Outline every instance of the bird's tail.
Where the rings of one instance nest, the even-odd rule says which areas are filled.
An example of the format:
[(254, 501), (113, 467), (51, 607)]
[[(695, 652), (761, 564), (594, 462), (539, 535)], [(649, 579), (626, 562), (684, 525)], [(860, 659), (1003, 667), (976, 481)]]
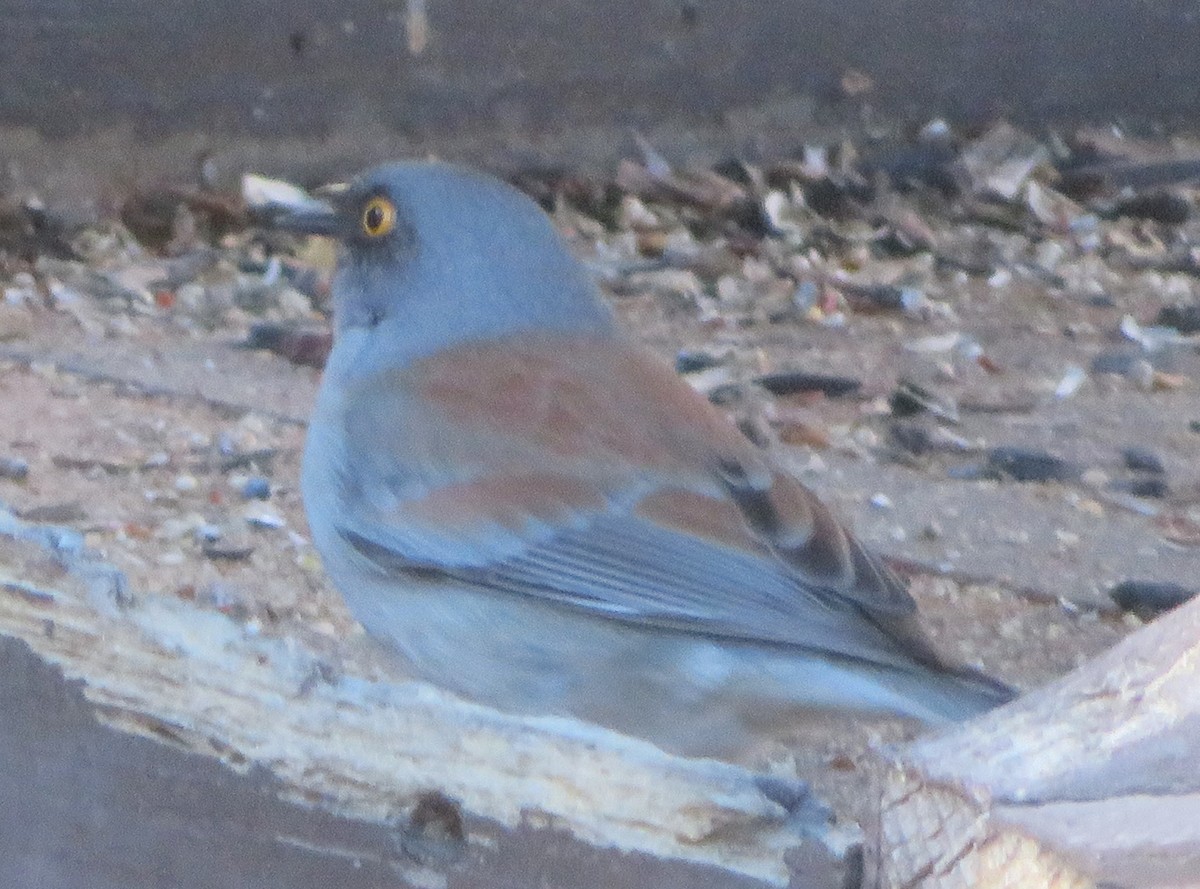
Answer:
[(932, 724), (964, 721), (980, 715), (1013, 700), (1019, 694), (1016, 689), (978, 670), (967, 667), (958, 667), (951, 669), (916, 673), (896, 678), (897, 683), (903, 687), (898, 689), (906, 700), (905, 714)]

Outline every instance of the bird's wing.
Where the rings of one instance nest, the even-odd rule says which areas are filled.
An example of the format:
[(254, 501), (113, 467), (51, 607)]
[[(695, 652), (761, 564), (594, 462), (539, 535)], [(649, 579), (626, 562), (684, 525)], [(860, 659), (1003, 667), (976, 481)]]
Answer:
[(617, 619), (675, 627), (698, 633), (790, 645), (896, 666), (939, 663), (913, 621), (915, 605), (899, 581), (840, 526), (826, 507), (798, 482), (775, 469), (726, 417), (659, 362), (612, 338), (525, 336), (472, 344), (364, 381), (346, 400), (347, 453), (340, 470), (343, 507), (337, 525), (347, 541), (381, 571), (426, 582), (464, 582), (501, 593), (523, 595)]

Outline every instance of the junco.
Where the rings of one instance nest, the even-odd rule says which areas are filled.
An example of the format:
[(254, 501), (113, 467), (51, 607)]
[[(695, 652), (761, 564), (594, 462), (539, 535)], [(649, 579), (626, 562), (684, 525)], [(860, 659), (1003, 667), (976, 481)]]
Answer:
[(899, 580), (838, 523), (830, 511), (670, 369), (623, 338), (591, 278), (534, 203), (499, 180), (441, 163), (395, 163), (368, 171), (324, 207), (295, 211), (279, 221), (287, 229), (337, 238), (343, 246), (333, 286), (335, 339), (307, 436), (301, 485), (312, 534), (327, 571), (367, 631), (395, 648), (417, 676), (483, 703), (517, 713), (569, 715), (649, 739), (668, 749), (691, 754), (723, 754), (814, 709), (888, 711), (933, 723), (967, 718), (1009, 699), (1011, 690), (979, 673), (945, 663), (918, 626), (914, 603)]

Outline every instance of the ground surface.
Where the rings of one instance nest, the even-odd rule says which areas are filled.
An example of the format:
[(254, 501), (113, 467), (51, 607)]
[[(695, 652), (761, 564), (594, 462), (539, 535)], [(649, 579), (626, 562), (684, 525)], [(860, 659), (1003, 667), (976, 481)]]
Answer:
[[(927, 250), (897, 259), (843, 244), (835, 250), (812, 245), (823, 227), (806, 217), (796, 238), (768, 237), (753, 251), (737, 238), (680, 236), (679, 216), (646, 202), (624, 201), (614, 230), (605, 232), (579, 210), (561, 206), (556, 218), (582, 255), (597, 268), (630, 335), (672, 363), (683, 350), (713, 366), (688, 376), (761, 436), (802, 480), (823, 495), (865, 540), (907, 574), (933, 634), (945, 651), (1025, 689), (1044, 684), (1109, 647), (1141, 621), (1114, 608), (1106, 592), (1127, 579), (1196, 586), (1200, 538), (1200, 360), (1186, 338), (1158, 351), (1130, 337), (1127, 316), (1147, 327), (1165, 305), (1194, 303), (1199, 289), (1190, 275), (1141, 270), (1048, 229), (1031, 236), (931, 213), (938, 254), (988, 253), (986, 274), (970, 274), (931, 260)], [(125, 574), (133, 597), (177, 599), (220, 613), (270, 639), (292, 639), (347, 669), (385, 678), (394, 667), (367, 641), (324, 576), (309, 540), (297, 483), (304, 428), (320, 372), (266, 351), (241, 348), (250, 323), (262, 319), (323, 326), (321, 290), (271, 292), (266, 308), (247, 295), (258, 273), (221, 269), (182, 284), (162, 285), (179, 260), (117, 250), (78, 261), (9, 265), (0, 325), (0, 457), (27, 464), (0, 477), (0, 501), (25, 521), (77, 528), (88, 547)], [(911, 735), (911, 726), (837, 718), (805, 726), (751, 754), (752, 765), (808, 778), (847, 817), (859, 814), (874, 768), (868, 747)], [(798, 370), (854, 380), (858, 388), (848, 395), (770, 394), (748, 383), (764, 374)], [(1017, 481), (988, 462), (990, 449), (1009, 446), (1046, 452), (1062, 460), (1050, 481)], [(918, 311), (864, 310), (852, 297), (865, 285), (914, 287), (924, 302)], [(918, 384), (932, 408), (907, 417), (889, 400), (906, 382)], [(1121, 451), (1131, 446), (1152, 453), (1162, 465), (1160, 474), (1129, 469)], [(1153, 234), (1116, 221), (1104, 236), (1149, 243)], [(646, 239), (683, 243), (685, 263)], [(1062, 245), (1049, 271), (1044, 244)], [(301, 254), (320, 274), (328, 259)], [(247, 484), (265, 489), (263, 499), (247, 497)], [(86, 278), (84, 268), (102, 269), (107, 279)], [(120, 282), (116, 298), (101, 285)]]

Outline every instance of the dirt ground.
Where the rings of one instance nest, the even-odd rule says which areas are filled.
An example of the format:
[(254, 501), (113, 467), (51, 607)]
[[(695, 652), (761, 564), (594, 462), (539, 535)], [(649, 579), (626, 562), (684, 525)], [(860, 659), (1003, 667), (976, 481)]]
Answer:
[[(297, 483), (306, 414), (319, 374), (266, 352), (246, 352), (228, 335), (195, 337), (152, 322), (134, 338), (82, 342), (71, 320), (46, 313), (20, 343), (10, 344), (0, 381), (5, 414), (4, 453), (29, 461), (25, 480), (0, 480), (0, 500), (24, 518), (77, 528), (88, 546), (124, 573), (133, 596), (176, 596), (260, 626), (266, 634), (301, 638), (309, 648), (371, 663), (370, 645), (325, 577), (308, 535)], [(936, 565), (938, 548), (956, 546), (963, 560), (952, 570), (913, 573), (911, 587), (936, 638), (950, 654), (1027, 689), (1052, 679), (1106, 648), (1141, 621), (1108, 608), (1093, 593), (1096, 573), (1116, 564), (1134, 575), (1145, 561), (1128, 526), (1153, 540), (1153, 521), (1109, 507), (1081, 508), (1078, 490), (1058, 484), (1011, 492), (1005, 483), (932, 480), (930, 468), (899, 467), (865, 457), (856, 449), (817, 451), (796, 447), (785, 455), (882, 552), (917, 564)], [(761, 752), (757, 765), (798, 770), (849, 812), (855, 812), (872, 765), (861, 755), (869, 745), (910, 737), (911, 727), (882, 720), (837, 720), (797, 728), (795, 736)], [(775, 342), (761, 348), (776, 361), (849, 370), (894, 345), (894, 325), (875, 324), (823, 347)], [(630, 327), (669, 360), (682, 343), (704, 344), (704, 333), (650, 314), (645, 300), (633, 297), (616, 302)], [(1076, 551), (1094, 552), (1098, 545), (1080, 539), (1067, 546), (1056, 531), (1076, 516), (1110, 534), (1127, 536), (1128, 545), (1082, 565)], [(827, 401), (806, 408), (814, 422), (871, 431), (870, 401), (847, 406)], [(1086, 428), (1113, 429), (1112, 411), (1097, 397)], [(267, 499), (248, 499), (242, 492), (250, 479), (264, 479), (271, 489)], [(1171, 455), (1170, 441), (1143, 427), (1137, 437)], [(1056, 440), (1058, 447), (1103, 450), (1102, 442), (1080, 436), (1075, 442)], [(870, 500), (881, 492), (894, 501), (882, 521)], [(1159, 544), (1185, 573), (1189, 553)], [(1008, 584), (987, 572), (996, 563), (1020, 579)], [(920, 529), (932, 521), (946, 530), (932, 541)], [(747, 333), (737, 345), (757, 356), (754, 337)], [(976, 525), (955, 527), (964, 512)], [(1161, 398), (1184, 401), (1176, 392)]]
[[(665, 252), (644, 239), (676, 237), (686, 217), (646, 199), (622, 204), (616, 226), (605, 233), (579, 209), (561, 204), (555, 218), (600, 275), (629, 334), (672, 363), (683, 353), (703, 358), (688, 379), (733, 413), (908, 577), (933, 635), (948, 653), (1025, 689), (1045, 684), (1110, 646), (1142, 621), (1115, 608), (1107, 592), (1130, 579), (1198, 587), (1200, 544), (1200, 359), (1186, 333), (1151, 351), (1147, 331), (1165, 306), (1195, 303), (1200, 286), (1193, 275), (1136, 268), (1054, 232), (1017, 233), (930, 213), (937, 254), (958, 256), (982, 246), (994, 252), (986, 274), (967, 273), (920, 250), (901, 258), (812, 246), (821, 226), (810, 222), (799, 240), (772, 236), (775, 247), (752, 250), (734, 238), (701, 239), (683, 268), (660, 261)], [(378, 677), (394, 668), (367, 641), (326, 579), (308, 535), (297, 484), (305, 422), (320, 372), (268, 351), (241, 347), (253, 322), (325, 324), (320, 289), (258, 307), (213, 296), (227, 279), (161, 285), (179, 258), (137, 251), (132, 256), (8, 265), (0, 313), (0, 432), (0, 503), (25, 521), (77, 529), (90, 549), (125, 574), (133, 598), (177, 598), (219, 612), (269, 638), (287, 638)], [(873, 772), (868, 747), (908, 737), (913, 728), (889, 722), (836, 719), (808, 726), (756, 753), (755, 766), (806, 776), (844, 815), (857, 815)], [(855, 381), (849, 394), (771, 393), (767, 375), (798, 371)], [(994, 448), (1039, 451), (1058, 459), (1050, 480), (1020, 481), (998, 464)], [(917, 311), (862, 307), (856, 287), (914, 288), (924, 302)], [(1063, 245), (1052, 273), (1034, 268), (1045, 244)], [(1119, 220), (1103, 229), (1149, 242), (1147, 232)], [(1157, 470), (1122, 455), (1130, 447), (1154, 455)], [(921, 404), (910, 412), (895, 396), (907, 386)], [(236, 288), (260, 272), (223, 272)], [(300, 253), (322, 275), (329, 259)], [(83, 278), (81, 268), (102, 269), (108, 278)], [(115, 280), (124, 288), (115, 298), (100, 285)], [(799, 295), (811, 283), (815, 301)]]

